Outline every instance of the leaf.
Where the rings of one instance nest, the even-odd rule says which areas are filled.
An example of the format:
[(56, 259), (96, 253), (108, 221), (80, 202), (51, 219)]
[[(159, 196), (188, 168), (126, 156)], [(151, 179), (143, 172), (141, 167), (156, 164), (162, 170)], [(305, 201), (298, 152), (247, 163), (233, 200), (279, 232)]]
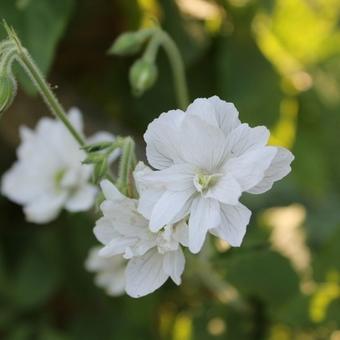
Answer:
[(243, 294), (249, 297), (259, 299), (273, 306), (278, 306), (285, 303), (288, 299), (294, 296), (299, 291), (299, 282), (297, 274), (292, 268), (288, 260), (277, 253), (270, 251), (255, 251), (242, 254), (237, 254), (229, 258), (229, 262), (226, 263), (227, 269), (226, 279), (238, 289)]

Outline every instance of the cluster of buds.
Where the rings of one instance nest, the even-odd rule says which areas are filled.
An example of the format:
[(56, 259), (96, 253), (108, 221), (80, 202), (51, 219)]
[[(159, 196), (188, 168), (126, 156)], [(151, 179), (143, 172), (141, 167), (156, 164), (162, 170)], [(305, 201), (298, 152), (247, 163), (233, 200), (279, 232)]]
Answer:
[(118, 137), (115, 141), (107, 141), (99, 142), (87, 145), (81, 148), (87, 153), (86, 159), (81, 163), (86, 164), (90, 164), (94, 166), (93, 175), (93, 183), (97, 184), (107, 175), (109, 168), (109, 157), (115, 150), (121, 146), (123, 139)]
[(141, 58), (136, 61), (131, 67), (129, 77), (131, 86), (134, 94), (138, 96), (142, 95), (146, 91), (150, 89), (156, 82), (158, 75), (158, 70), (155, 62), (159, 46), (161, 42), (159, 38), (159, 29), (155, 28), (150, 28), (139, 31), (124, 33), (118, 37), (109, 50), (109, 54), (122, 56), (138, 54), (142, 50), (143, 46), (147, 44), (147, 46)]

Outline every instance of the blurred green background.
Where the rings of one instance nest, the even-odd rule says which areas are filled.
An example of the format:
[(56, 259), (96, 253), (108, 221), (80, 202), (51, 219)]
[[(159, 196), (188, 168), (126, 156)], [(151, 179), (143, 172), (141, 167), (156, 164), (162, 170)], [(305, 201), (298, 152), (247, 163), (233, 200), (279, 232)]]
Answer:
[[(161, 54), (159, 60), (160, 78), (156, 86), (141, 98), (133, 98), (128, 83), (128, 70), (135, 58), (114, 58), (105, 54), (112, 42), (120, 33), (149, 25), (152, 17), (157, 18), (178, 44), (185, 61), (192, 99), (217, 94), (223, 99), (234, 102), (240, 112), (241, 120), (253, 125), (267, 125), (272, 131), (272, 143), (291, 148), (296, 157), (291, 175), (262, 196), (245, 196), (243, 201), (254, 212), (243, 247), (231, 249), (224, 242), (214, 242), (215, 250), (210, 261), (223, 280), (235, 288), (230, 290), (207, 273), (198, 277), (191, 273), (188, 266), (183, 285), (178, 288), (169, 282), (153, 295), (137, 300), (128, 297), (110, 298), (93, 284), (93, 275), (85, 271), (83, 263), (90, 247), (96, 243), (92, 230), (95, 216), (63, 214), (58, 220), (43, 227), (26, 223), (21, 208), (0, 197), (0, 339), (17, 340), (35, 339), (42, 340), (160, 339), (164, 340), (263, 339), (275, 340), (298, 339), (340, 339), (340, 20), (340, 0), (334, 0), (112, 0), (0, 0), (0, 16), (13, 25), (67, 108), (76, 104), (84, 113), (88, 133), (104, 128), (118, 134), (136, 135), (142, 155), (144, 146), (141, 136), (149, 122), (161, 113), (176, 107), (170, 70), (165, 55)], [(0, 124), (0, 174), (8, 169), (15, 159), (15, 150), (19, 142), (18, 127), (23, 124), (33, 127), (37, 120), (47, 111), (25, 77), (20, 74), (22, 86), (14, 103)], [(235, 289), (247, 308), (243, 309), (227, 301)]]

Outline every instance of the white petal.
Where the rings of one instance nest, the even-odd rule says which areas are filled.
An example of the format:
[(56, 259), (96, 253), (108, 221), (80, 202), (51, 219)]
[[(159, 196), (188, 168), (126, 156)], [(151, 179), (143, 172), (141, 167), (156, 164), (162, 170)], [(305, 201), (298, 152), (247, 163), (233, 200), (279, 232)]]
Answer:
[(122, 201), (104, 201), (101, 205), (101, 209), (103, 213), (106, 220), (109, 221), (116, 231), (123, 235), (128, 236), (138, 236), (143, 237), (148, 231), (148, 221), (140, 214), (137, 211), (135, 202), (132, 200), (126, 200)]
[(113, 183), (108, 180), (103, 180), (102, 182), (101, 180), (100, 186), (102, 190), (104, 195), (107, 200), (116, 201), (127, 199), (125, 196), (120, 193), (120, 192)]
[(184, 191), (165, 191), (161, 197), (155, 205), (151, 215), (150, 222), (150, 227), (151, 231), (155, 232), (159, 230), (167, 224), (174, 223), (182, 219), (185, 215), (189, 213), (189, 209), (193, 194), (193, 190), (188, 190)]
[(143, 191), (148, 189), (148, 184), (146, 183), (144, 183), (143, 178), (147, 175), (153, 172), (153, 171), (150, 167), (146, 166), (143, 162), (139, 161), (136, 166), (133, 172), (133, 175), (137, 190), (140, 195)]
[(284, 148), (279, 147), (276, 154), (269, 167), (265, 172), (264, 177), (257, 185), (247, 191), (254, 194), (259, 194), (264, 192), (270, 190), (274, 182), (279, 180), (286, 176), (291, 170), (290, 164), (294, 159), (294, 157), (290, 151)]
[(195, 199), (192, 205), (190, 217), (189, 222), (189, 248), (192, 253), (198, 253), (201, 249), (205, 240), (207, 233), (209, 229), (215, 228), (219, 225), (220, 221), (220, 204), (216, 200), (207, 198), (200, 198)]
[(147, 145), (146, 149), (147, 159), (152, 166), (157, 169), (163, 169), (168, 167), (175, 163), (179, 158), (179, 149), (178, 130), (185, 113), (180, 110), (174, 110), (162, 114), (156, 119), (150, 123), (144, 136)]
[(234, 105), (234, 104), (226, 102), (222, 100), (218, 96), (214, 96), (207, 99), (205, 98), (198, 98), (188, 107), (187, 112), (189, 114), (195, 115), (199, 117), (211, 125), (215, 126), (221, 129), (226, 136), (235, 128), (240, 124), (238, 117), (238, 112)]
[(188, 163), (196, 166), (202, 170), (209, 172), (214, 171), (220, 166), (221, 166), (225, 158), (226, 144), (226, 139), (222, 131), (218, 128), (208, 124), (197, 117), (192, 115), (187, 115), (183, 121), (180, 134), (182, 158)]
[(234, 157), (240, 156), (246, 152), (251, 150), (260, 146), (265, 146), (268, 140), (270, 133), (268, 129), (263, 126), (259, 126), (252, 128), (247, 124), (242, 124), (239, 126), (230, 133), (227, 140), (229, 151), (232, 155)]
[(105, 217), (101, 217), (96, 223), (96, 225), (93, 231), (98, 241), (105, 245), (109, 243), (111, 240), (119, 235), (115, 229), (110, 219), (109, 219)]
[(93, 247), (90, 251), (85, 263), (85, 267), (88, 271), (96, 273), (95, 280), (95, 284), (100, 287), (104, 288), (108, 294), (114, 296), (118, 296), (124, 294), (125, 290), (125, 270), (127, 262), (123, 257), (119, 255), (106, 258), (99, 256), (100, 247)]
[(30, 173), (29, 168), (20, 162), (16, 162), (2, 177), (1, 186), (1, 193), (12, 201), (20, 204), (24, 204), (29, 202), (46, 192), (50, 186), (49, 179), (43, 176), (43, 174), (40, 175), (40, 182), (39, 179), (39, 175), (38, 171), (34, 173)]
[(184, 270), (185, 262), (185, 258), (182, 251), (181, 247), (179, 247), (177, 251), (171, 251), (167, 252), (164, 256), (163, 269), (165, 273), (169, 275), (174, 282), (178, 285), (182, 284), (181, 283), (181, 276)]
[(237, 204), (239, 199), (241, 195), (241, 188), (238, 182), (234, 178), (231, 174), (227, 174), (217, 179), (217, 182), (207, 192), (205, 196), (211, 198), (213, 198), (221, 202), (226, 204), (230, 204), (234, 205)]
[(246, 232), (246, 228), (250, 220), (251, 212), (248, 208), (241, 204), (235, 206), (225, 205), (221, 205), (221, 221), (220, 225), (216, 228), (210, 230), (211, 233), (220, 238), (228, 242), (231, 246), (236, 247), (240, 246), (242, 242), (244, 236)]
[(137, 165), (133, 174), (137, 190), (139, 194), (138, 206), (138, 210), (145, 218), (150, 219), (154, 206), (161, 197), (165, 189), (151, 186), (149, 182), (145, 180), (145, 177), (153, 172), (153, 170), (145, 165), (143, 162), (139, 162)]
[(85, 211), (90, 209), (93, 205), (96, 197), (97, 191), (96, 187), (93, 186), (89, 184), (88, 184), (86, 185), (85, 185), (74, 193), (66, 202), (65, 207), (68, 211), (72, 212)]
[(152, 171), (148, 173), (143, 176), (139, 176), (139, 180), (143, 182), (146, 186), (161, 187), (173, 191), (182, 191), (189, 190), (191, 187), (194, 191), (194, 186), (193, 181), (195, 176), (195, 172), (197, 172), (197, 167), (189, 164), (176, 164), (166, 169), (157, 171)]
[(55, 219), (60, 212), (66, 199), (66, 194), (62, 193), (58, 194), (50, 193), (46, 193), (33, 201), (23, 208), (28, 221), (41, 224), (43, 223), (47, 223)]
[(179, 222), (174, 226), (175, 229), (173, 235), (174, 240), (175, 240), (184, 246), (187, 247), (189, 243), (189, 229), (187, 223), (184, 221), (186, 220), (183, 220)]
[(163, 269), (163, 260), (164, 256), (160, 254), (155, 249), (149, 251), (144, 255), (140, 257), (136, 257), (131, 259), (128, 263), (126, 271), (126, 293), (132, 297), (136, 298), (144, 296), (153, 292), (164, 284), (168, 277), (168, 274), (165, 273)]
[(115, 273), (111, 274), (111, 280), (109, 285), (107, 289), (107, 293), (112, 296), (119, 296), (124, 294), (125, 292), (125, 276), (123, 271), (121, 272), (116, 271)]
[(119, 237), (113, 239), (105, 246), (99, 251), (99, 255), (105, 257), (109, 257), (121, 254), (125, 254), (127, 248), (131, 247), (135, 244), (136, 240), (135, 238), (130, 238), (123, 236), (117, 236)]
[(233, 158), (226, 163), (223, 170), (227, 173), (230, 172), (240, 185), (243, 191), (248, 190), (256, 185), (264, 178), (265, 172), (268, 168), (270, 164), (275, 156), (277, 149), (273, 147), (261, 147), (250, 151), (236, 158)]
[(138, 212), (140, 212), (145, 218), (150, 219), (153, 209), (155, 205), (160, 199), (164, 192), (164, 190), (160, 189), (161, 190), (154, 189), (150, 189), (148, 190), (144, 190), (141, 195), (138, 202)]

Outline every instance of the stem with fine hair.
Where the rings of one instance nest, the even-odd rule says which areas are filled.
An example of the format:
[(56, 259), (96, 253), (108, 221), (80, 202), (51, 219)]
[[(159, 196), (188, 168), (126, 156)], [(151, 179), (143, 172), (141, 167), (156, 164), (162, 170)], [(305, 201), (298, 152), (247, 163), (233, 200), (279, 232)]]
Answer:
[(21, 43), (15, 32), (7, 27), (7, 31), (9, 35), (12, 39), (15, 44), (17, 54), (15, 59), (18, 61), (32, 81), (33, 81), (42, 97), (45, 102), (54, 116), (62, 121), (65, 126), (76, 140), (80, 146), (85, 146), (85, 140), (83, 136), (75, 129), (69, 120), (62, 106), (45, 80), (42, 73), (33, 61), (28, 52), (21, 44)]

